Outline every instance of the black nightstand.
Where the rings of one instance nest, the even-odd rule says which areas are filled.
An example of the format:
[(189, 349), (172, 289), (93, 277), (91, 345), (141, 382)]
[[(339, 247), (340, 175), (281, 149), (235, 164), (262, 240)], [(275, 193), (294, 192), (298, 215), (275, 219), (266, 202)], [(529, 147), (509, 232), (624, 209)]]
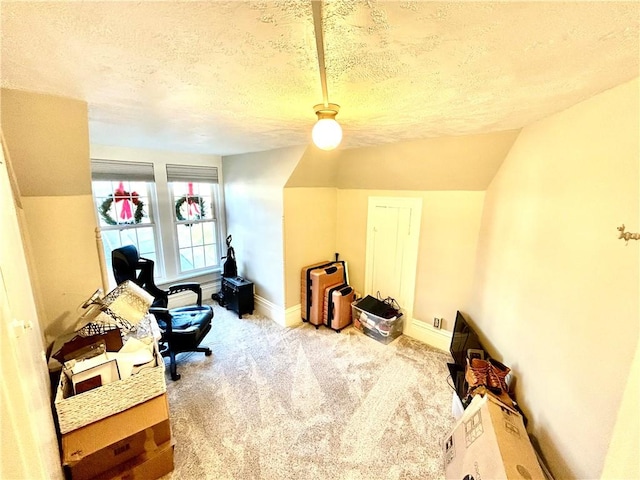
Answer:
[(237, 313), (240, 319), (244, 313), (252, 314), (254, 309), (254, 300), (253, 283), (241, 277), (222, 277), (222, 293), (224, 297), (225, 307)]

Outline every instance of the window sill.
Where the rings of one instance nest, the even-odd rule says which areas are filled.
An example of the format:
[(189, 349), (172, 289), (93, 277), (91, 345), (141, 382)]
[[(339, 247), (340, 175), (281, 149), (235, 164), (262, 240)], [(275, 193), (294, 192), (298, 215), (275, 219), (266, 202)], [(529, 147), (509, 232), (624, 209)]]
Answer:
[(160, 288), (165, 289), (174, 284), (193, 282), (204, 284), (205, 283), (210, 283), (218, 281), (221, 277), (221, 269), (213, 269), (215, 270), (190, 274), (186, 274), (169, 279), (158, 280), (157, 284)]

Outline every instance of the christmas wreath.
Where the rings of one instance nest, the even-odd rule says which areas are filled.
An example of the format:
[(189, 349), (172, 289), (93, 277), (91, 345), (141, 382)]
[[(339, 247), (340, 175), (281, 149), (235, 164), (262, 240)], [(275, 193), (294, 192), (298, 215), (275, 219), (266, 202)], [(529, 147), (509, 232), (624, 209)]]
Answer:
[[(198, 220), (204, 218), (205, 214), (205, 200), (201, 196), (195, 195), (186, 195), (177, 199), (175, 203), (175, 210), (176, 218), (180, 221), (184, 221), (190, 219), (196, 219)], [(189, 218), (185, 218), (182, 212), (182, 208), (185, 203), (187, 204), (187, 210)]]
[[(115, 225), (125, 223), (130, 223), (140, 224), (144, 215), (144, 202), (139, 199), (138, 193), (134, 191), (130, 193), (124, 190), (122, 184), (101, 203), (99, 210), (100, 215), (105, 222), (110, 225)], [(119, 216), (121, 221), (116, 220), (111, 216), (110, 211), (114, 201), (118, 203), (123, 201)], [(135, 212), (131, 212), (131, 204), (136, 206)]]

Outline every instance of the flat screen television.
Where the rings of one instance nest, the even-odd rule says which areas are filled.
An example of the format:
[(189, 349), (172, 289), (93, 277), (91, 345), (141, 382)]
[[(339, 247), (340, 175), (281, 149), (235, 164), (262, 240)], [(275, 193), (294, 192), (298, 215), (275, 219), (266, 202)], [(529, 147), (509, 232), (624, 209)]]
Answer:
[(464, 368), (466, 364), (467, 349), (475, 349), (484, 350), (475, 331), (470, 326), (462, 314), (458, 310), (457, 312), (450, 347), (450, 352), (456, 364)]

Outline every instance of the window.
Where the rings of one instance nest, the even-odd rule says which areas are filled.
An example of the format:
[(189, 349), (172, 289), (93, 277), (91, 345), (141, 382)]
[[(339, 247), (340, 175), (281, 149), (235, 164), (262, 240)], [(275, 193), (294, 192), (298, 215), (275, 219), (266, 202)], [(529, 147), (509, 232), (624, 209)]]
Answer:
[(220, 240), (221, 236), (218, 167), (106, 160), (92, 160), (92, 186), (110, 284), (116, 286), (112, 274), (111, 255), (112, 249), (131, 244), (136, 246), (141, 256), (156, 261), (156, 282), (160, 284), (193, 277), (202, 282), (215, 269), (220, 267)]
[(181, 274), (208, 268), (219, 267), (218, 241), (216, 217), (217, 193), (217, 167), (201, 167), (178, 165), (167, 165), (167, 179), (169, 183), (174, 209), (173, 216), (177, 242), (177, 250), (179, 261), (179, 270)]
[(108, 161), (102, 160), (92, 160), (92, 183), (94, 200), (96, 205), (101, 234), (110, 283), (115, 284), (112, 277), (111, 251), (116, 248), (131, 244), (135, 245), (142, 256), (157, 261), (156, 226), (153, 220), (154, 178), (152, 164)]

